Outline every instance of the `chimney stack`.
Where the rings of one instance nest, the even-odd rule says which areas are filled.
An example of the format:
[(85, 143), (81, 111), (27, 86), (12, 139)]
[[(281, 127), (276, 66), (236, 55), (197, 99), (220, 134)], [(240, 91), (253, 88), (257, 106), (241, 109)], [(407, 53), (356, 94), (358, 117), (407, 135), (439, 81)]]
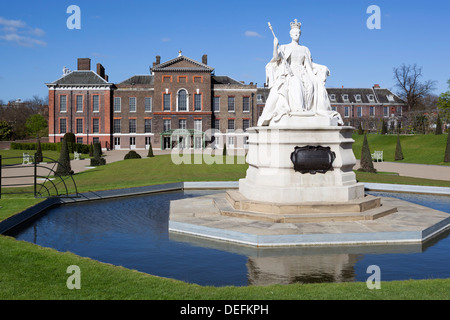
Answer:
[(207, 56), (205, 53), (202, 57), (202, 63), (206, 65), (207, 65)]
[(78, 70), (87, 70), (87, 71), (91, 70), (91, 59), (89, 58), (78, 58)]
[(99, 63), (97, 63), (97, 74), (102, 78), (106, 80), (105, 75), (105, 68)]
[(158, 54), (158, 56), (156, 56), (156, 65), (159, 65), (160, 63), (161, 58)]
[(374, 87), (372, 88), (380, 88), (380, 85), (378, 84), (374, 84)]

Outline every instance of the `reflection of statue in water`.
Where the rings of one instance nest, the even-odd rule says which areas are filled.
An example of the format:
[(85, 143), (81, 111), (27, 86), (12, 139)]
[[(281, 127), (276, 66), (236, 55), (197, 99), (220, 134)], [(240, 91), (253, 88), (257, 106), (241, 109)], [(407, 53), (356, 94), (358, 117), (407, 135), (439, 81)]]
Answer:
[[(309, 49), (307, 47), (299, 45), (299, 40), (301, 32), (300, 28), (301, 24), (296, 18), (291, 24), (290, 34), (292, 41), (290, 44), (278, 46), (278, 40), (274, 33), (274, 48), (273, 57), (266, 67), (266, 75), (267, 81), (270, 91), (264, 110), (258, 122), (259, 127), (269, 125), (272, 121), (277, 122), (284, 116), (326, 116), (332, 118), (336, 118), (338, 124), (343, 124), (339, 113), (332, 111), (330, 103), (325, 86), (326, 79), (330, 72), (326, 66), (320, 65), (313, 63)], [(269, 28), (273, 31), (269, 22)]]

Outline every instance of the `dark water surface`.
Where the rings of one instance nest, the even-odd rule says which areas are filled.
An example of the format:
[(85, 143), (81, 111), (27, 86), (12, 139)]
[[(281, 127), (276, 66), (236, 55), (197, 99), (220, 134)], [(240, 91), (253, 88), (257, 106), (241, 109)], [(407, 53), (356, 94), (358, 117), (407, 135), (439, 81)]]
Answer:
[[(69, 251), (81, 256), (159, 276), (172, 278), (198, 284), (219, 286), (230, 285), (242, 286), (255, 284), (366, 281), (369, 275), (367, 268), (372, 264), (380, 267), (382, 281), (411, 279), (450, 278), (450, 238), (448, 232), (424, 245), (393, 245), (326, 247), (276, 248), (259, 249), (185, 236), (168, 232), (168, 217), (170, 201), (203, 195), (222, 191), (184, 191), (78, 204), (60, 206), (50, 210), (41, 217), (23, 228), (10, 234), (18, 239), (27, 241), (64, 252)], [(370, 192), (375, 195), (395, 197), (450, 213), (450, 197)]]

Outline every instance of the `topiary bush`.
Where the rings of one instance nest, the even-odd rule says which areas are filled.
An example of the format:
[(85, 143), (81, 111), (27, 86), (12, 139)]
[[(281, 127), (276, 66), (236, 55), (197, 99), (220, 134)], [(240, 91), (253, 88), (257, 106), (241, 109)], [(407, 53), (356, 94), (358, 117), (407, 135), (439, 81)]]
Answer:
[(376, 173), (376, 170), (373, 165), (372, 158), (369, 146), (367, 139), (367, 134), (365, 134), (363, 143), (362, 148), (360, 162), (360, 168), (357, 170), (360, 171), (367, 172)]
[(152, 149), (152, 145), (150, 141), (148, 152), (147, 157), (154, 157), (153, 151)]
[(71, 169), (69, 152), (67, 143), (66, 139), (63, 139), (62, 144), (60, 155), (58, 162), (58, 165), (55, 174), (57, 176), (66, 176), (71, 175), (74, 173)]
[(101, 156), (102, 152), (101, 151), (101, 144), (99, 143), (94, 143), (93, 146), (93, 158), (90, 159), (90, 165), (93, 166), (99, 166), (104, 165), (106, 164), (106, 160)]
[(400, 141), (400, 137), (401, 136), (397, 135), (397, 141), (395, 153), (395, 159), (396, 161), (401, 160), (405, 159), (404, 158), (402, 151), (402, 149)]
[(124, 157), (124, 160), (131, 159), (140, 159), (142, 158), (138, 153), (133, 150), (129, 151)]

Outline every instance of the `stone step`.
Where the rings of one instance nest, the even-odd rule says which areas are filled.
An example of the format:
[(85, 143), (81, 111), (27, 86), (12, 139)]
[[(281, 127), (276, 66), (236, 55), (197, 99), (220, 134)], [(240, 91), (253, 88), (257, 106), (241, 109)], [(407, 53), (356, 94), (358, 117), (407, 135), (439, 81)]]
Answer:
[(323, 213), (317, 214), (313, 213), (307, 214), (290, 214), (286, 215), (282, 214), (274, 214), (260, 213), (236, 210), (229, 208), (224, 208), (220, 209), (221, 215), (268, 222), (285, 223), (297, 223), (320, 222), (351, 221), (374, 220), (393, 213), (398, 212), (396, 207), (381, 206), (364, 212), (352, 213)]
[(236, 190), (228, 190), (226, 193), (226, 198), (232, 207), (236, 210), (246, 211), (259, 213), (278, 214), (305, 214), (352, 213), (358, 213), (379, 207), (381, 204), (381, 198), (369, 195), (361, 198), (342, 203), (312, 203), (290, 204), (283, 204), (264, 202), (253, 201), (247, 199)]

